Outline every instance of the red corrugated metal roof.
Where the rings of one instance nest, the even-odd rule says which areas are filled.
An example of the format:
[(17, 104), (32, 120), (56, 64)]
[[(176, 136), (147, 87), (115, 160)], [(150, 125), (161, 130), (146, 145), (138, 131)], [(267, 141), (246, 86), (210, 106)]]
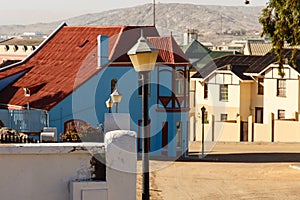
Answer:
[(170, 64), (180, 64), (184, 63), (188, 64), (189, 62), (185, 55), (172, 36), (168, 37), (147, 37), (148, 41), (157, 48), (159, 49), (159, 56), (157, 62), (162, 62)]
[[(132, 47), (139, 37), (142, 28), (145, 36), (159, 36), (156, 28), (152, 26), (148, 27), (132, 27), (118, 26), (96, 27), (64, 26), (49, 38), (35, 54), (21, 63), (13, 67), (0, 71), (0, 79), (19, 73), (25, 70), (29, 70), (26, 74), (0, 92), (0, 104), (7, 104), (24, 106), (29, 102), (31, 107), (41, 109), (49, 110), (67, 96), (75, 89), (86, 81), (92, 76), (96, 74), (101, 68), (97, 67), (97, 35), (109, 35), (109, 58), (111, 62), (130, 62), (126, 52)], [(160, 56), (164, 62), (173, 63), (175, 62), (188, 61), (180, 58), (182, 58), (181, 52), (174, 48), (173, 39), (163, 38), (160, 39), (155, 37), (150, 39), (156, 47), (160, 49)], [(25, 97), (23, 88), (27, 87), (31, 90), (31, 97)], [(175, 52), (176, 55), (170, 55)], [(162, 48), (166, 47), (166, 51)]]

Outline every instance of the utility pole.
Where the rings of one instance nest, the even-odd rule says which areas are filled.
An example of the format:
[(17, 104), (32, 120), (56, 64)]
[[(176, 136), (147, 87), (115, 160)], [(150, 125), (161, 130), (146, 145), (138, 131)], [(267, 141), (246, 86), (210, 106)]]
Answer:
[(155, 0), (153, 0), (153, 26), (155, 26), (156, 21), (155, 16), (156, 12), (155, 14), (155, 8), (156, 10), (155, 5)]

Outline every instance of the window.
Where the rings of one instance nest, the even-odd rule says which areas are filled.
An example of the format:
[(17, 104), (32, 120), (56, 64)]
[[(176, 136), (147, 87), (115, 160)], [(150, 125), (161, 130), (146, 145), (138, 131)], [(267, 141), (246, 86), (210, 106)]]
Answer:
[(278, 110), (278, 119), (285, 119), (285, 110)]
[(220, 119), (220, 121), (226, 121), (227, 120), (227, 116), (229, 115), (222, 113)]
[(286, 95), (286, 80), (284, 79), (278, 79), (277, 82), (277, 96), (280, 96), (285, 97)]
[(111, 82), (111, 93), (113, 93), (116, 88), (117, 83), (117, 79), (112, 79)]
[(208, 84), (206, 83), (204, 83), (204, 99), (207, 99), (208, 97)]
[(182, 134), (182, 121), (181, 123), (180, 121), (176, 123), (176, 147), (181, 147), (182, 145), (181, 146)]
[(255, 110), (255, 123), (263, 123), (263, 108), (261, 107), (256, 107)]
[(183, 96), (184, 94), (184, 76), (183, 71), (176, 71), (176, 95), (179, 96)]
[[(142, 95), (142, 91), (143, 79), (142, 73), (138, 73), (138, 95)], [(150, 83), (148, 86), (148, 97), (150, 94)], [(150, 82), (150, 73), (147, 73), (149, 82)]]
[(64, 133), (66, 133), (68, 131), (72, 131), (77, 132), (81, 130), (83, 128), (81, 127), (88, 126), (88, 123), (82, 120), (78, 119), (72, 119), (70, 120), (65, 122), (64, 125)]
[(168, 142), (168, 122), (163, 122), (162, 125), (162, 148), (167, 148)]
[(220, 85), (220, 101), (228, 101), (228, 85)]
[(208, 118), (208, 112), (206, 110), (204, 113), (204, 123), (207, 124), (209, 123)]
[(264, 79), (262, 78), (258, 78), (258, 95), (263, 95), (264, 93)]

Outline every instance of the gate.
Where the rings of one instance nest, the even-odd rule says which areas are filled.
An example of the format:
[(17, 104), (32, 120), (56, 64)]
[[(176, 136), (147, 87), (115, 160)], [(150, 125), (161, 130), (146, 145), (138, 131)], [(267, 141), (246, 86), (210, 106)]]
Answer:
[(241, 121), (241, 125), (240, 136), (240, 141), (243, 142), (247, 142), (248, 140), (248, 122), (245, 122)]

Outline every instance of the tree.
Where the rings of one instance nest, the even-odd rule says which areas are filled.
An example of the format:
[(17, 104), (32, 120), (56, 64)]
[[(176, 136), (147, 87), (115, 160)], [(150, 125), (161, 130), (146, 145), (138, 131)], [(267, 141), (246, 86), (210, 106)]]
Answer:
[(279, 66), (279, 73), (282, 77), (284, 76), (283, 67), (283, 61), (284, 59), (282, 55), (283, 50), (285, 42), (289, 44), (290, 46), (294, 47), (290, 61), (290, 64), (296, 68), (296, 45), (300, 45), (300, 0), (269, 0), (266, 7), (262, 11), (262, 15), (259, 19), (259, 22), (263, 25), (261, 36), (266, 35), (271, 39), (274, 52), (275, 52)]

